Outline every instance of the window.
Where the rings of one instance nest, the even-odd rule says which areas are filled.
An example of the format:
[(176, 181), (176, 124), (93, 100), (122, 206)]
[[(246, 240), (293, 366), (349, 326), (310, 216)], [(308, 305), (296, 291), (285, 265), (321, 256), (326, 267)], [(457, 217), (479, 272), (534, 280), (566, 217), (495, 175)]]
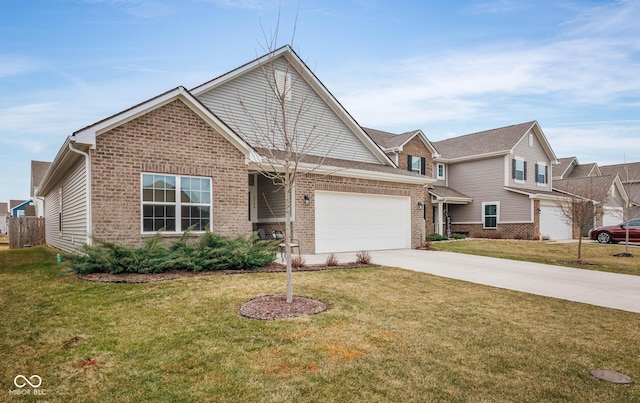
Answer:
[(483, 204), (483, 228), (487, 229), (493, 229), (497, 228), (498, 218), (498, 213), (499, 203), (495, 202), (488, 202)]
[(437, 164), (437, 179), (445, 179), (445, 165), (443, 164)]
[(155, 232), (161, 230), (169, 232), (184, 232), (191, 226), (193, 231), (204, 231), (210, 223), (211, 215), (211, 180), (207, 178), (189, 177), (155, 174), (142, 174), (142, 226), (143, 232)]
[(536, 183), (540, 184), (544, 184), (548, 183), (548, 168), (546, 164), (542, 163), (537, 163), (536, 166)]
[(523, 159), (518, 158), (514, 158), (512, 161), (512, 178), (518, 181), (526, 181), (526, 168), (527, 164), (525, 160)]
[(425, 175), (426, 167), (426, 158), (409, 155), (408, 156), (408, 170), (419, 174)]
[(276, 70), (275, 72), (275, 76), (277, 95), (279, 99), (288, 101), (291, 100), (291, 89), (292, 85), (291, 80), (291, 75), (288, 71)]

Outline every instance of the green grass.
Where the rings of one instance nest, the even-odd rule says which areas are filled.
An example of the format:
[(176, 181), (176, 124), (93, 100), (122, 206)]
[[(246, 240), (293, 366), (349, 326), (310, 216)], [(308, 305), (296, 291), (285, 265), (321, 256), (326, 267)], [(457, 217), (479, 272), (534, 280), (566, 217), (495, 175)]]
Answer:
[(581, 262), (578, 262), (578, 243), (564, 243), (528, 241), (494, 240), (464, 240), (451, 242), (435, 242), (430, 245), (439, 250), (452, 252), (486, 256), (572, 267), (625, 274), (640, 275), (640, 248), (632, 245), (629, 250), (633, 257), (617, 257), (613, 255), (625, 252), (625, 245), (607, 245), (583, 242)]
[[(625, 402), (640, 401), (639, 314), (630, 313), (477, 285), (394, 268), (376, 268), (294, 273), (294, 293), (326, 301), (330, 309), (312, 317), (273, 321), (259, 321), (240, 317), (236, 311), (242, 303), (256, 296), (284, 292), (284, 273), (222, 275), (144, 284), (105, 284), (80, 281), (74, 274), (64, 274), (65, 265), (55, 263), (55, 251), (40, 247), (0, 253), (0, 401), (36, 401), (35, 397), (10, 395), (15, 375), (41, 375), (48, 401), (61, 402), (81, 401), (264, 402), (298, 401), (302, 402), (527, 401)], [(614, 369), (633, 376), (636, 384), (616, 385), (593, 379), (587, 372), (594, 368)]]

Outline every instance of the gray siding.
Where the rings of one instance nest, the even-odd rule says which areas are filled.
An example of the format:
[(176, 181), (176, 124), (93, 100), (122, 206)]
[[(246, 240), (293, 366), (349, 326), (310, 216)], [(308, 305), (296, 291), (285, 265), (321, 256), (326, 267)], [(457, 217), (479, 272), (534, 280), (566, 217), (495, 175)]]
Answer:
[[(45, 197), (45, 223), (46, 243), (59, 249), (71, 252), (75, 251), (87, 240), (86, 179), (84, 159), (79, 159), (58, 186)], [(60, 189), (62, 193), (62, 209), (60, 209)], [(62, 215), (62, 232), (60, 228), (60, 211)]]
[(282, 219), (285, 217), (285, 189), (281, 186), (275, 185), (272, 180), (261, 175), (258, 175), (258, 194), (257, 207), (258, 221)]
[[(266, 70), (258, 67), (224, 84), (214, 88), (198, 96), (199, 100), (224, 121), (246, 141), (256, 148), (283, 149), (283, 135), (274, 135), (272, 114), (280, 114), (280, 109), (277, 100), (265, 77)], [(291, 100), (285, 101), (290, 107), (287, 113), (288, 133), (298, 133), (297, 149), (310, 155), (325, 156), (361, 162), (380, 163), (376, 158), (311, 88), (293, 68), (289, 68), (291, 75)], [(274, 62), (277, 69), (287, 70), (286, 60), (282, 57)], [(298, 114), (301, 121), (296, 122)]]
[[(533, 144), (529, 147), (529, 133), (526, 134), (514, 148), (513, 154), (510, 158), (524, 158), (527, 163), (526, 181), (522, 182), (513, 180), (511, 173), (511, 161), (508, 162), (508, 168), (507, 175), (509, 186), (540, 191), (551, 191), (551, 177), (552, 173), (550, 161), (538, 139), (534, 134), (533, 139)], [(548, 183), (544, 185), (536, 183), (536, 173), (535, 168), (537, 162), (542, 162), (546, 164), (548, 168)]]
[(531, 202), (528, 197), (504, 190), (504, 171), (505, 161), (504, 157), (493, 158), (448, 165), (448, 183), (450, 187), (469, 196), (473, 197), (473, 202), (468, 205), (449, 205), (449, 212), (453, 223), (482, 223), (482, 202), (500, 202), (499, 223), (516, 222), (531, 222)]

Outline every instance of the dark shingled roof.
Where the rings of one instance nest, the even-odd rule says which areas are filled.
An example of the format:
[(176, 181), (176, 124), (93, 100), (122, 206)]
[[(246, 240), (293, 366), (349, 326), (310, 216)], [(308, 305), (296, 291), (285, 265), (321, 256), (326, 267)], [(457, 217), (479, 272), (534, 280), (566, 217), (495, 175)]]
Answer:
[(386, 149), (391, 149), (399, 147), (403, 145), (419, 132), (416, 130), (400, 134), (396, 134), (379, 130), (368, 128), (363, 127), (363, 129), (381, 148)]
[(459, 192), (454, 189), (447, 187), (434, 185), (432, 189), (429, 189), (429, 193), (437, 197), (444, 198), (463, 198), (472, 199), (472, 197)]
[(461, 158), (510, 151), (535, 123), (535, 121), (531, 121), (523, 123), (495, 129), (474, 133), (432, 143), (444, 159), (451, 159)]
[(594, 201), (603, 202), (608, 198), (608, 193), (612, 186), (616, 177), (615, 175), (607, 175), (605, 176), (599, 176), (581, 177), (562, 179), (553, 180), (553, 188), (559, 191), (565, 192), (569, 194), (583, 197)]

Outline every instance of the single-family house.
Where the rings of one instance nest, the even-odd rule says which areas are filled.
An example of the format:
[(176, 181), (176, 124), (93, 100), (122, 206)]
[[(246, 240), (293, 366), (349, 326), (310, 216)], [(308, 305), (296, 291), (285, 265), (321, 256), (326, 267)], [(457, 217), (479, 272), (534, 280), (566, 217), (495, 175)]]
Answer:
[[(581, 197), (593, 201), (597, 214), (592, 227), (604, 225), (615, 225), (623, 221), (625, 207), (629, 205), (629, 195), (619, 176), (615, 170), (603, 171), (597, 163), (581, 164), (575, 156), (559, 158), (559, 164), (555, 172), (553, 186), (558, 193)], [(578, 229), (574, 228), (573, 232), (574, 238), (578, 236)]]
[[(582, 231), (582, 236), (586, 236), (589, 229), (599, 226), (606, 225), (615, 225), (623, 222), (624, 209), (629, 203), (628, 197), (620, 178), (616, 175), (591, 175), (580, 177), (571, 177), (563, 179), (555, 179), (553, 182), (554, 191), (570, 197), (577, 197), (592, 202), (594, 210), (594, 221), (586, 228), (581, 229), (574, 226), (572, 234), (574, 238), (579, 237)], [(590, 169), (586, 169), (581, 172), (586, 172)]]
[(523, 123), (456, 137), (432, 143), (440, 156), (434, 159), (436, 170), (436, 181), (430, 190), (432, 207), (435, 212), (436, 232), (440, 234), (460, 233), (476, 237), (535, 239), (540, 236), (555, 239), (571, 238), (571, 229), (559, 219), (560, 212), (557, 205), (558, 195), (552, 192), (553, 166), (558, 160), (537, 121)]
[(618, 175), (624, 186), (630, 201), (629, 219), (640, 218), (640, 162), (636, 162), (632, 163), (627, 163), (603, 166), (600, 167), (601, 171), (606, 175)]
[(35, 211), (33, 207), (33, 199), (27, 200), (10, 200), (9, 205), (10, 213), (10, 217), (16, 218), (21, 217), (35, 215)]
[[(403, 169), (378, 146), (321, 82), (290, 46), (285, 46), (190, 90), (178, 87), (76, 131), (66, 139), (48, 170), (35, 195), (43, 199), (47, 243), (64, 250), (73, 250), (95, 238), (137, 246), (159, 231), (166, 237), (179, 237), (189, 228), (195, 236), (207, 229), (225, 236), (246, 235), (261, 228), (269, 232), (283, 227), (285, 199), (281, 187), (265, 174), (281, 169), (291, 155), (304, 154), (297, 167), (298, 173), (292, 195), (292, 236), (300, 241), (302, 253), (349, 251), (417, 247), (425, 237), (423, 214), (424, 188), (434, 181), (428, 176)], [(297, 133), (294, 137), (283, 138), (281, 128), (286, 122), (288, 134)]]

